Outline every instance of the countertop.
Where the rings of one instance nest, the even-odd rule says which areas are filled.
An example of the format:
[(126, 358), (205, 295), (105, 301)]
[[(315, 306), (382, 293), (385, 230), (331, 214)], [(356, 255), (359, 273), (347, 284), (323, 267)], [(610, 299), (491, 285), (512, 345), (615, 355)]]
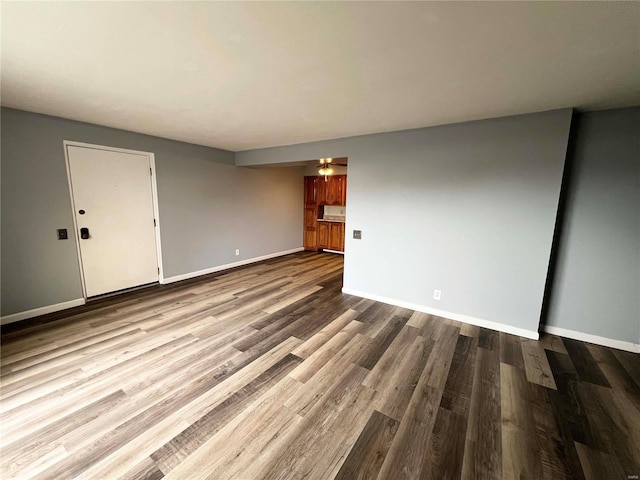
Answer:
[(330, 222), (341, 223), (345, 223), (346, 220), (344, 219), (331, 219), (324, 218), (320, 219), (317, 219), (317, 221), (322, 222)]

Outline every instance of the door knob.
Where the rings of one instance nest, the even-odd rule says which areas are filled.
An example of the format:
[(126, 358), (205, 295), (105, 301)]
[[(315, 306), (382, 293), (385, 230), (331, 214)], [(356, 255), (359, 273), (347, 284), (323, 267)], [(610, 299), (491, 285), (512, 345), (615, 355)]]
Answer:
[(83, 239), (88, 239), (90, 238), (89, 229), (85, 227), (82, 227), (80, 230), (80, 237)]

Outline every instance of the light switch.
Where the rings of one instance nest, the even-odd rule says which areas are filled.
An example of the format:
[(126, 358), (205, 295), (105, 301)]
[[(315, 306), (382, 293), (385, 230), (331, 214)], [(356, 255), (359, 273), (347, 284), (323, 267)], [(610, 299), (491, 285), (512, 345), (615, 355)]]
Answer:
[(356, 239), (360, 239), (362, 238), (362, 234), (361, 230), (353, 230), (353, 238)]
[(68, 234), (67, 229), (58, 229), (57, 231), (58, 239), (60, 240), (64, 240), (68, 239)]

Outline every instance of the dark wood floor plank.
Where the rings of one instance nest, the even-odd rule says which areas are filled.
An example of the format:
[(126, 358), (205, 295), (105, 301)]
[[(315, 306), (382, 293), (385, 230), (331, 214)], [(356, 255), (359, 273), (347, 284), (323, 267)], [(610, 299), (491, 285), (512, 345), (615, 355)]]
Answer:
[(459, 329), (450, 325), (441, 325), (436, 335), (440, 339), (434, 345), (408, 405), (388, 454), (383, 464), (380, 474), (381, 478), (392, 478), (399, 479), (420, 477), (423, 466), (423, 457), (433, 430), (437, 415), (450, 365), (455, 351)]
[(234, 348), (243, 351), (247, 351), (261, 344), (265, 345), (273, 346), (274, 342), (279, 344), (282, 339), (291, 336), (291, 326), (299, 322), (310, 310), (305, 310), (300, 314), (289, 314), (283, 316), (271, 324), (240, 340), (233, 344)]
[(475, 361), (477, 346), (477, 339), (461, 335), (458, 338), (454, 355), (445, 386), (440, 406), (446, 409), (454, 412), (466, 419), (469, 411), (472, 391), (475, 365)]
[(371, 343), (371, 348), (366, 352), (355, 362), (359, 365), (370, 370), (375, 366), (378, 361), (406, 323), (408, 319), (394, 315), (389, 321), (382, 331), (376, 336), (375, 341)]
[(523, 354), (520, 339), (520, 337), (501, 332), (499, 334), (499, 340), (500, 362), (514, 366), (518, 368), (524, 369), (524, 365)]
[[(305, 428), (305, 440), (301, 443), (298, 452), (304, 452), (303, 455), (296, 453), (288, 458), (298, 463), (296, 470), (301, 477), (320, 480), (327, 478), (335, 478), (352, 447), (373, 411), (371, 407), (376, 392), (362, 385), (358, 385), (344, 401), (337, 405), (330, 403), (322, 407), (323, 411), (338, 412), (332, 414), (330, 421), (326, 416), (312, 413), (307, 417), (312, 421), (311, 428)], [(314, 441), (313, 437), (327, 440), (323, 443)], [(282, 472), (278, 472), (278, 476), (282, 476)], [(290, 444), (295, 445), (296, 441)], [(302, 462), (299, 457), (303, 457)]]
[(554, 414), (564, 436), (565, 442), (576, 441), (591, 446), (595, 444), (593, 431), (590, 420), (586, 415), (583, 403), (578, 392), (578, 388), (580, 381), (578, 374), (570, 359), (569, 355), (547, 350), (546, 354), (558, 389), (557, 393), (549, 390), (548, 395), (554, 410)]
[(606, 387), (610, 387), (609, 383), (590, 353), (588, 349), (584, 343), (573, 339), (564, 338), (563, 342), (581, 381), (592, 383)]
[(640, 389), (640, 355), (636, 353), (627, 352), (618, 350), (612, 350), (613, 355), (617, 358), (620, 363), (631, 377)]
[(435, 343), (433, 340), (417, 335), (419, 330), (405, 325), (363, 383), (379, 392), (375, 407), (382, 413), (398, 421), (402, 419), (404, 414)]
[(334, 480), (348, 480), (373, 479), (377, 477), (398, 427), (397, 421), (375, 410), (359, 436)]
[(640, 386), (635, 383), (635, 381), (623, 364), (619, 361), (619, 357), (609, 348), (589, 344), (587, 347), (611, 386), (622, 395), (628, 398), (631, 403), (640, 407)]
[(349, 305), (344, 302), (337, 302), (327, 301), (324, 306), (314, 310), (313, 312), (307, 314), (298, 321), (292, 324), (289, 331), (290, 335), (304, 341), (309, 339), (325, 327), (329, 325), (335, 318), (345, 312)]
[(442, 323), (435, 328), (431, 338), (436, 342), (428, 359), (422, 374), (427, 384), (435, 388), (442, 393), (446, 383), (455, 352), (458, 338), (459, 338), (459, 328), (449, 324)]
[(501, 396), (500, 387), (500, 366), (498, 352), (493, 351), (478, 347), (477, 354), (477, 364), (475, 368), (471, 400), (461, 478), (466, 479), (491, 479), (502, 478)]
[(274, 281), (267, 277), (262, 281), (264, 282), (257, 283), (250, 287), (244, 288), (240, 291), (232, 294), (237, 298), (246, 302), (261, 298), (262, 296), (281, 291), (284, 286), (291, 284), (292, 278), (281, 278)]
[(362, 313), (363, 312), (376, 303), (372, 300), (363, 298), (357, 301), (353, 308), (355, 310)]
[(425, 452), (424, 452), (420, 475), (420, 479), (449, 479), (460, 478), (462, 470), (468, 416), (440, 407), (438, 413), (432, 434)]
[(619, 478), (623, 479), (636, 478), (639, 474), (633, 474), (625, 473), (615, 456), (598, 451), (576, 442), (576, 447), (585, 475), (586, 480), (614, 479)]
[(542, 474), (544, 479), (555, 480), (577, 480), (584, 479), (582, 468), (567, 426), (563, 419), (556, 418), (553, 406), (549, 398), (549, 392), (558, 393), (540, 385), (529, 382), (527, 386), (528, 390), (529, 405), (532, 410), (535, 424), (535, 440), (537, 449), (542, 467)]
[(634, 405), (626, 403), (620, 403), (612, 394), (610, 389), (586, 382), (582, 382), (577, 388), (585, 408), (585, 413), (589, 418), (593, 428), (593, 437), (592, 448), (615, 456), (620, 465), (627, 475), (637, 474), (640, 470), (640, 415), (640, 405)]
[(373, 338), (381, 331), (382, 331), (395, 314), (395, 307), (385, 304), (379, 303), (375, 303), (361, 313), (357, 318), (363, 325), (362, 334), (369, 336)]
[(380, 471), (379, 478), (388, 479), (414, 479), (420, 477), (423, 464), (423, 455), (427, 450), (428, 444), (435, 422), (441, 398), (441, 393), (421, 379), (414, 392), (411, 400)]
[(546, 333), (541, 333), (539, 340), (540, 345), (546, 350), (555, 351), (561, 353), (568, 354), (567, 350), (563, 343), (562, 338), (558, 336)]
[(479, 340), (478, 343), (479, 347), (489, 350), (499, 352), (499, 347), (500, 341), (498, 332), (484, 328), (480, 328)]
[[(419, 330), (406, 324), (391, 343), (366, 379), (364, 384), (379, 391), (383, 391), (386, 384), (395, 383), (401, 376), (395, 374), (401, 370), (401, 366), (411, 346), (419, 339), (424, 342), (425, 338), (419, 335)], [(416, 383), (424, 367), (424, 363), (417, 373), (415, 379)], [(412, 360), (407, 361), (412, 362)]]
[(536, 428), (528, 394), (527, 380), (522, 370), (507, 364), (501, 363), (500, 368), (501, 381), (500, 390), (501, 394), (502, 438), (502, 475), (506, 478), (542, 478), (543, 473), (539, 450), (536, 439)]

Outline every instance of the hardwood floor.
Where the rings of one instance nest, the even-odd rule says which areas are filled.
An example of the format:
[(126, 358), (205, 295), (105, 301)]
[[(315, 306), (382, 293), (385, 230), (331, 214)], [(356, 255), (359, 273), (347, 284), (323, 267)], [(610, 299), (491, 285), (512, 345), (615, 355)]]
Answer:
[(2, 329), (1, 478), (74, 479), (333, 479), (502, 479), (628, 479), (640, 474), (640, 356), (550, 335), (537, 342), (342, 294), (342, 257), (305, 252), (173, 285), (148, 289)]

